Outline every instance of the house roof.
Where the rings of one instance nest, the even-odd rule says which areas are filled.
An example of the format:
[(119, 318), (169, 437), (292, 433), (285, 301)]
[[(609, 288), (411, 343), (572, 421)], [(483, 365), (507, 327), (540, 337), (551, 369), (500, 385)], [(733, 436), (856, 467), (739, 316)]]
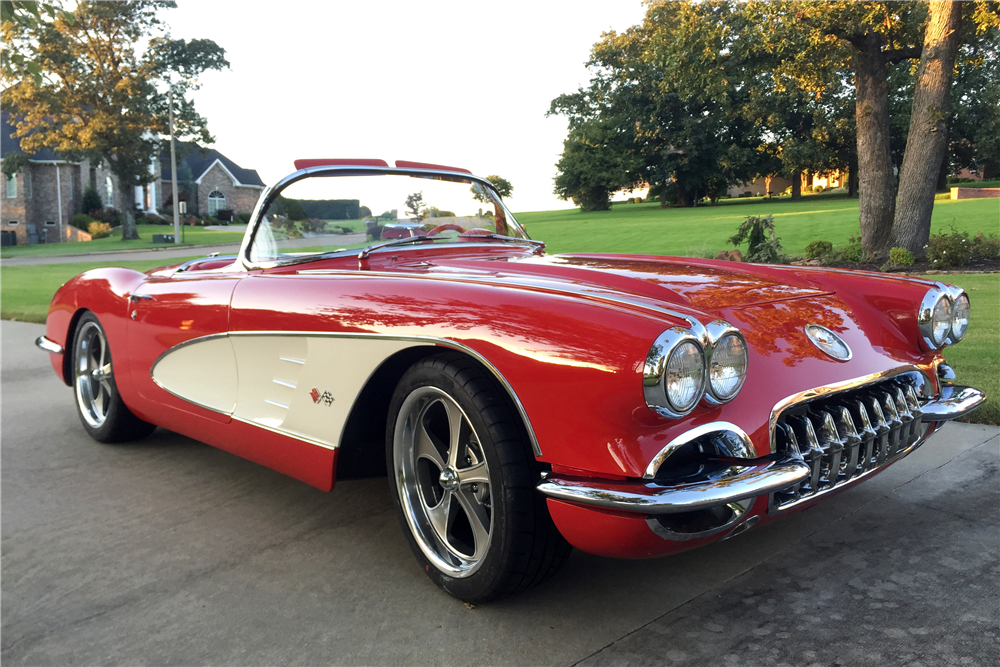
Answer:
[[(5, 155), (10, 152), (23, 153), (20, 147), (20, 139), (15, 136), (16, 129), (8, 111), (4, 110), (0, 114), (0, 147), (0, 154)], [(65, 159), (48, 147), (29, 156), (29, 159), (33, 161), (65, 161)]]
[[(237, 185), (261, 187), (265, 186), (256, 170), (243, 168), (215, 149), (204, 149), (192, 143), (185, 143), (179, 142), (177, 146), (178, 152), (187, 152), (186, 156), (181, 160), (184, 166), (178, 166), (178, 176), (187, 180), (199, 181), (217, 160), (235, 181)], [(162, 181), (169, 181), (172, 177), (170, 166), (169, 151), (160, 158)], [(184, 172), (189, 170), (190, 176)]]

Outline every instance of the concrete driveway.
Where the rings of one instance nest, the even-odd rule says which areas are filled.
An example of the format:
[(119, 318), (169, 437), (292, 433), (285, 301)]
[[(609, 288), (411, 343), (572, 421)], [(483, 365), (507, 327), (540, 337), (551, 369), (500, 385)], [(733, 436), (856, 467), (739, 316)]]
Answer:
[(77, 421), (71, 391), (54, 377), (46, 357), (31, 345), (42, 326), (2, 322), (2, 663), (6, 665), (160, 664), (725, 665), (997, 665), (1000, 588), (1000, 428), (951, 424), (920, 450), (875, 478), (808, 511), (731, 540), (671, 558), (647, 561), (614, 561), (576, 552), (552, 582), (513, 599), (474, 609), (439, 592), (417, 567), (397, 523), (384, 479), (344, 481), (330, 494), (162, 429), (140, 443), (111, 446), (90, 441)]

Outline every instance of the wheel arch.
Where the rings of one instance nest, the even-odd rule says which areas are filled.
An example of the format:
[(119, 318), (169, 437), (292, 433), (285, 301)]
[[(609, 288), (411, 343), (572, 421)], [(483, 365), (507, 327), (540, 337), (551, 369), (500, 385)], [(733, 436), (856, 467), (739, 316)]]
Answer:
[(79, 322), (83, 315), (92, 311), (83, 307), (79, 307), (74, 312), (68, 324), (65, 341), (64, 351), (62, 357), (62, 379), (67, 386), (72, 386), (72, 370), (73, 346)]
[(513, 414), (517, 415), (526, 441), (530, 443), (532, 456), (536, 458), (541, 454), (528, 418), (509, 383), (493, 365), (476, 353), (463, 346), (439, 344), (414, 346), (400, 351), (390, 356), (373, 372), (356, 398), (344, 426), (339, 444), (335, 478), (367, 477), (385, 474), (385, 436), (390, 403), (396, 387), (407, 370), (422, 359), (436, 354), (451, 353), (469, 360), (495, 381), (502, 394), (506, 397)]

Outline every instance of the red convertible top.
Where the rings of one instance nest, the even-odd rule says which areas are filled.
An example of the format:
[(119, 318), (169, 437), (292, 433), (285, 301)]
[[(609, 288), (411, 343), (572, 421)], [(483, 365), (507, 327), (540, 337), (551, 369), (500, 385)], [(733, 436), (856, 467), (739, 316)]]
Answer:
[(472, 172), (466, 169), (462, 168), (424, 163), (398, 160), (395, 163), (396, 168), (422, 169), (429, 170), (458, 172), (471, 174)]
[(296, 170), (319, 166), (359, 166), (388, 167), (388, 165), (384, 160), (378, 159), (360, 159), (338, 158), (331, 158), (329, 159), (303, 159), (295, 160), (294, 163)]

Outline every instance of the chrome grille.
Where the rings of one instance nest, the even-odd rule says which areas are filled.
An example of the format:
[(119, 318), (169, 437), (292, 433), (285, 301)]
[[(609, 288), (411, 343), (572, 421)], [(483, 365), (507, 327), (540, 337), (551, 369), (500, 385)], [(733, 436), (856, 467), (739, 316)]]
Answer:
[(920, 421), (921, 411), (917, 384), (911, 376), (899, 375), (894, 378), (787, 407), (778, 418), (773, 436), (777, 453), (803, 460), (811, 469), (811, 475), (800, 484), (772, 495), (770, 506), (772, 512), (790, 508), (859, 478), (903, 456), (920, 444), (926, 435), (927, 426)]

